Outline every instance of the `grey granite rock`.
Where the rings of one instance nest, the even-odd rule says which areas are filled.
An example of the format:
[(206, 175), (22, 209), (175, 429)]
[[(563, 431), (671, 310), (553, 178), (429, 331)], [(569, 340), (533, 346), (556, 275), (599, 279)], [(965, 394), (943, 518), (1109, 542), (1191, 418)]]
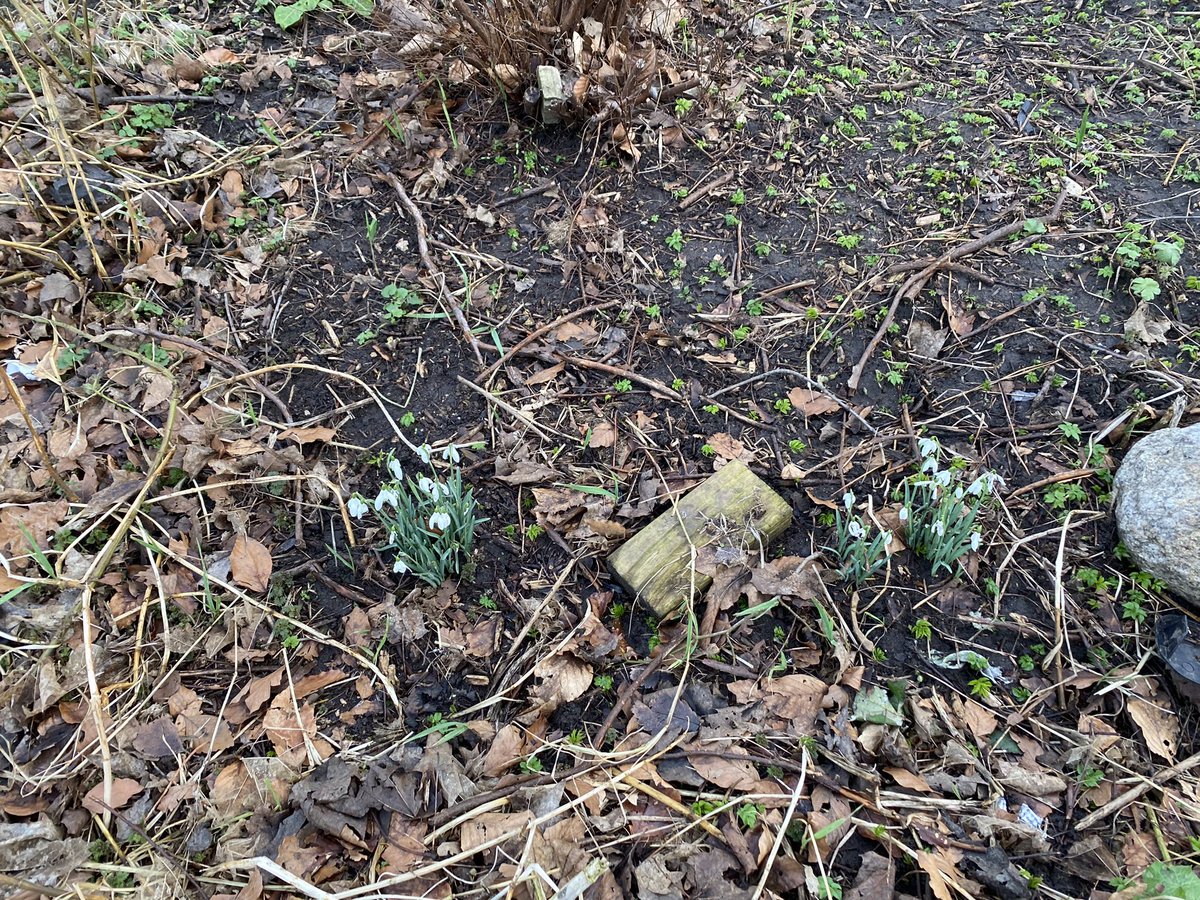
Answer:
[(1127, 454), (1117, 473), (1115, 481), (1115, 515), (1121, 538), (1140, 568), (1161, 580), (1182, 599), (1200, 604), (1200, 424), (1183, 428), (1169, 428), (1154, 432), (1139, 440)]

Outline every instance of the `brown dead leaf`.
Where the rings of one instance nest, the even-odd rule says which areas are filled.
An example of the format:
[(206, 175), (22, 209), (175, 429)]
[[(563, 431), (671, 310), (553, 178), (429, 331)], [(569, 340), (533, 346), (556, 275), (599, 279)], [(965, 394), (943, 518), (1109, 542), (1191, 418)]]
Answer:
[(0, 553), (10, 559), (15, 556), (27, 556), (31, 550), (26, 532), (30, 535), (40, 549), (48, 549), (48, 539), (59, 531), (68, 512), (68, 501), (55, 501), (8, 506), (0, 510)]
[(707, 442), (721, 460), (739, 460), (746, 463), (753, 463), (756, 459), (755, 454), (746, 448), (744, 444), (727, 433), (721, 433), (713, 434)]
[(536, 690), (537, 695), (544, 703), (556, 707), (564, 703), (569, 703), (583, 695), (591, 685), (593, 677), (593, 667), (569, 653), (561, 653), (544, 659), (535, 665), (533, 674), (544, 681)]
[(348, 678), (345, 671), (334, 669), (322, 673), (306, 675), (294, 683), (293, 692), (297, 699), (301, 699), (324, 688)]
[(785, 596), (812, 599), (818, 596), (821, 590), (819, 573), (814, 564), (805, 558), (794, 556), (787, 556), (771, 561), (752, 572), (751, 583), (764, 596)]
[(482, 769), (484, 776), (493, 777), (503, 774), (526, 755), (526, 742), (523, 729), (514, 724), (508, 724), (500, 729), (483, 759)]
[(565, 370), (565, 363), (560, 362), (542, 369), (528, 376), (525, 380), (526, 387), (532, 387), (547, 383), (553, 380)]
[(559, 475), (554, 469), (531, 460), (522, 459), (513, 461), (498, 455), (495, 460), (495, 478), (505, 483), (516, 486), (541, 483), (558, 479)]
[(335, 436), (336, 430), (330, 427), (314, 426), (315, 427), (291, 428), (286, 429), (279, 434), (280, 439), (290, 439), (301, 445), (316, 442), (328, 442)]
[[(143, 791), (143, 787), (137, 780), (129, 778), (117, 778), (112, 781), (110, 799), (107, 809), (120, 810), (124, 808), (132, 798)], [(99, 816), (107, 810), (104, 800), (104, 785), (102, 781), (89, 791), (82, 800), (82, 806)]]
[(1178, 747), (1179, 723), (1178, 714), (1166, 708), (1157, 697), (1151, 700), (1138, 696), (1129, 698), (1127, 705), (1130, 717), (1140, 729), (1148, 747), (1155, 755), (1170, 762), (1174, 761)]
[(308, 703), (298, 704), (285, 689), (279, 693), (264, 716), (263, 727), (267, 737), (273, 744), (278, 758), (293, 767), (300, 767), (307, 759), (307, 747), (315, 744), (314, 740), (317, 731), (315, 709)]
[(464, 638), (464, 653), (468, 656), (483, 659), (490, 657), (497, 648), (502, 620), (500, 616), (493, 616), (482, 619), (466, 632)]
[(173, 756), (182, 750), (182, 744), (176, 727), (170, 716), (163, 716), (140, 727), (132, 742), (133, 749), (144, 759), (156, 759)]
[(1148, 347), (1169, 342), (1166, 335), (1171, 327), (1171, 321), (1153, 310), (1144, 302), (1139, 302), (1134, 311), (1124, 323), (1124, 332), (1126, 340), (1131, 343)]
[(826, 415), (830, 413), (837, 412), (840, 408), (839, 404), (825, 393), (802, 387), (797, 387), (790, 390), (787, 396), (793, 407), (807, 417)]
[[(714, 752), (689, 753), (688, 760), (699, 775), (711, 783), (723, 789), (731, 789), (744, 788), (757, 782), (759, 777), (753, 765), (746, 761), (733, 759), (712, 754), (721, 751), (722, 745), (707, 742), (702, 750)], [(732, 749), (732, 742), (727, 742), (724, 747), (727, 752)]]
[(397, 875), (406, 873), (416, 866), (426, 856), (426, 849), (422, 841), (429, 828), (426, 824), (394, 813), (391, 818), (382, 855), (389, 875)]
[(783, 720), (790, 731), (798, 735), (811, 735), (827, 689), (825, 682), (814, 676), (803, 674), (791, 674), (763, 683), (748, 680), (731, 682), (727, 687), (739, 702), (746, 703), (760, 699), (771, 714)]
[(895, 896), (896, 863), (892, 858), (872, 851), (862, 855), (853, 884), (843, 895), (843, 900), (879, 900), (883, 898)]
[(254, 782), (245, 765), (240, 759), (222, 768), (216, 775), (210, 793), (210, 799), (216, 811), (218, 823), (231, 820), (242, 813), (254, 810), (257, 798)]
[(930, 890), (937, 900), (953, 900), (954, 894), (950, 885), (956, 882), (957, 874), (954, 861), (944, 849), (938, 849), (931, 852), (917, 850), (917, 862), (928, 877)]
[(467, 852), (509, 834), (515, 837), (525, 834), (534, 814), (527, 810), (517, 813), (484, 813), (473, 817), (463, 825), (459, 833), (459, 841), (463, 851)]
[(588, 446), (592, 448), (608, 448), (615, 445), (618, 434), (616, 426), (607, 421), (601, 421), (592, 426), (590, 436), (588, 440)]
[(983, 706), (977, 702), (968, 698), (954, 697), (952, 703), (954, 711), (972, 734), (979, 740), (987, 740), (996, 730), (999, 724), (997, 718)]
[(934, 360), (939, 355), (949, 336), (949, 330), (936, 328), (926, 320), (915, 318), (911, 321), (906, 337), (907, 343), (912, 351), (919, 356)]
[(344, 625), (344, 640), (348, 646), (359, 649), (365, 649), (373, 643), (371, 626), (368, 613), (356, 605), (346, 617)]
[(233, 581), (241, 586), (257, 592), (267, 592), (269, 585), (269, 581), (272, 570), (272, 560), (270, 552), (263, 544), (243, 534), (238, 534), (230, 558)]
[(883, 770), (894, 779), (899, 786), (924, 793), (931, 793), (932, 789), (923, 775), (913, 773), (905, 769), (897, 767), (888, 767)]

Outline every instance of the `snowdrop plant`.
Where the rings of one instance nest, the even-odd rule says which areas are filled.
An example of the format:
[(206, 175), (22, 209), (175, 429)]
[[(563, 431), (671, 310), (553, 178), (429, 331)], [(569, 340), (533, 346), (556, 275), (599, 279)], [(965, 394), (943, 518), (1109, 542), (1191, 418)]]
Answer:
[(869, 537), (869, 527), (860, 515), (854, 514), (855, 495), (848, 491), (843, 498), (844, 511), (839, 508), (835, 513), (835, 545), (829, 548), (840, 562), (842, 579), (856, 586), (866, 581), (886, 562), (887, 550), (893, 539), (891, 532), (884, 530), (877, 531), (873, 537)]
[[(473, 489), (463, 485), (457, 448), (450, 446), (442, 456), (453, 465), (445, 478), (431, 468), (428, 474), (405, 478), (400, 462), (389, 454), (383, 461), (389, 479), (383, 483), (375, 497), (369, 500), (356, 493), (346, 503), (349, 514), (358, 520), (372, 513), (385, 528), (387, 542), (379, 549), (392, 557), (393, 571), (397, 574), (411, 574), (432, 586), (439, 586), (448, 578), (460, 573), (471, 557), (476, 527), (487, 519), (478, 518)], [(418, 449), (418, 455), (428, 466), (432, 456), (430, 448), (425, 445)]]
[(952, 573), (957, 562), (969, 552), (978, 550), (982, 542), (981, 533), (975, 524), (979, 511), (1003, 480), (993, 473), (983, 473), (966, 485), (962, 470), (941, 467), (941, 445), (933, 438), (920, 438), (918, 445), (922, 460), (919, 473), (906, 479), (902, 485), (903, 504), (900, 513), (908, 546), (915, 553), (931, 562), (934, 576), (941, 571)]

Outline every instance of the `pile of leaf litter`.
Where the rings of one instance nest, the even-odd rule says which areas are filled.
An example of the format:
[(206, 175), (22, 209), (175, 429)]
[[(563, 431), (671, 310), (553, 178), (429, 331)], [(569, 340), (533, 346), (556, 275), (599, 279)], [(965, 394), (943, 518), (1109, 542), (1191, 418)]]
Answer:
[[(1192, 207), (1200, 153), (1189, 138), (1200, 68), (1194, 17), (1171, 7), (1145, 24), (1089, 5), (1066, 27), (1082, 48), (1103, 32), (1111, 49), (1063, 57), (1056, 11), (776, 7), (761, 12), (660, 3), (592, 25), (564, 8), (565, 42), (488, 46), (498, 5), (473, 6), (483, 29), (396, 6), (364, 27), (306, 4), (215, 11), (202, 31), (180, 14), (104, 3), (85, 15), (16, 3), (0, 23), (7, 60), (0, 83), (3, 391), (0, 456), (0, 889), (11, 895), (270, 897), (986, 897), (1189, 896), (1197, 887), (1193, 691), (1153, 655), (1152, 615), (1169, 607), (1152, 579), (1116, 558), (1104, 493), (1120, 450), (1153, 424), (1195, 413)], [(695, 561), (714, 587), (663, 621), (610, 583), (602, 560), (685, 492), (734, 459), (752, 466), (791, 502), (797, 521), (770, 554), (751, 553), (734, 532)], [(468, 571), (434, 587), (401, 568), (373, 506), (395, 477), (473, 484), (480, 518)], [(948, 557), (909, 537), (905, 496), (934, 453), (965, 492), (986, 476), (992, 492)], [(530, 46), (571, 90), (552, 106), (577, 131), (538, 128), (554, 77), (530, 70)], [(1030, 64), (1042, 79), (1009, 92)]]

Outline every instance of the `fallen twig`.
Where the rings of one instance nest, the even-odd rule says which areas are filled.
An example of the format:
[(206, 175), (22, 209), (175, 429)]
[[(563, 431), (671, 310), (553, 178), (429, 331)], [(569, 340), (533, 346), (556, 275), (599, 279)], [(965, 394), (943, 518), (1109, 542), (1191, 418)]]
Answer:
[(74, 490), (70, 488), (55, 467), (20, 395), (10, 376), (5, 368), (0, 367), (0, 377), (6, 390), (22, 417), (30, 434), (32, 443), (48, 474), (65, 497), (73, 502), (78, 502), (78, 496)]
[(393, 188), (406, 211), (413, 221), (417, 236), (418, 248), (424, 267), (438, 284), (441, 301), (448, 314), (452, 316), (471, 347), (481, 369), (484, 364), (478, 340), (472, 332), (459, 304), (448, 289), (444, 275), (431, 257), (428, 242), (428, 230), (422, 214), (399, 180), (394, 174), (385, 172), (384, 177)]
[(877, 434), (878, 430), (864, 419), (852, 405), (835, 394), (827, 387), (816, 380), (796, 370), (783, 368), (777, 368), (770, 371), (751, 376), (733, 384), (720, 389), (708, 395), (705, 399), (710, 399), (756, 382), (768, 379), (775, 376), (787, 376), (801, 380), (810, 389), (816, 391), (827, 397), (852, 416), (873, 434)]
[(1089, 814), (1075, 824), (1074, 829), (1078, 834), (1100, 821), (1113, 815), (1132, 803), (1151, 790), (1162, 788), (1166, 782), (1187, 772), (1200, 765), (1200, 753), (1196, 753), (1170, 768), (1163, 770), (1151, 778), (1147, 779)]
[[(468, 389), (481, 395), (490, 403), (502, 409), (546, 440), (552, 440), (551, 436), (527, 413), (501, 399), (484, 388), (461, 376), (456, 376), (458, 382)], [(571, 438), (554, 429), (549, 429), (562, 438)]]
[(626, 369), (582, 358), (568, 356), (557, 353), (553, 355), (561, 361), (573, 366), (590, 369), (608, 374), (618, 378), (624, 378), (644, 386), (668, 399), (683, 401), (684, 399), (680, 394), (661, 382)]
[(557, 182), (551, 178), (535, 186), (514, 195), (509, 196), (493, 203), (491, 208), (498, 209), (528, 198), (546, 193), (557, 187)]
[[(903, 300), (915, 298), (920, 291), (936, 273), (961, 259), (1006, 239), (1024, 230), (1029, 220), (1021, 220), (1001, 227), (946, 252), (942, 256), (926, 260), (923, 267), (907, 279), (895, 293), (887, 313), (876, 332), (866, 346), (847, 383), (848, 390), (852, 393), (857, 390), (866, 366), (894, 320), (897, 309)], [(1034, 220), (1046, 226), (1056, 223), (1060, 219), (1067, 192), (1063, 188), (1049, 214)], [(915, 268), (919, 261), (913, 261), (893, 270), (897, 272)]]
[(734, 179), (734, 172), (726, 172), (725, 174), (689, 193), (687, 197), (682, 200), (679, 205), (680, 210), (685, 210), (718, 189), (729, 183)]
[(619, 305), (617, 301), (611, 301), (579, 309), (560, 317), (549, 323), (531, 332), (510, 349), (502, 354), (500, 358), (481, 373), (479, 381), (485, 383), (491, 380), (500, 367), (531, 344), (560, 326), (579, 317), (604, 310)]

